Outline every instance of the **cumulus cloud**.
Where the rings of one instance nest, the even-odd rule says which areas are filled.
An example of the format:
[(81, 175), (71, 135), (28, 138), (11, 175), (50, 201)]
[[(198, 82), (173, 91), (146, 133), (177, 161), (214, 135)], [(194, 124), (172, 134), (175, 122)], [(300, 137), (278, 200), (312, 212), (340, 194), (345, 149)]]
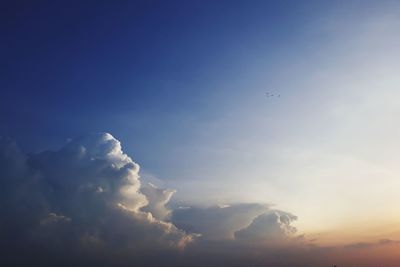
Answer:
[(150, 212), (154, 217), (160, 220), (165, 220), (170, 218), (171, 210), (166, 207), (167, 202), (168, 203), (175, 192), (175, 190), (167, 189), (161, 189), (150, 183), (149, 183), (141, 188), (141, 192), (146, 196), (149, 201), (147, 205), (141, 210)]
[(204, 208), (198, 207), (183, 207), (173, 210), (172, 222), (180, 228), (190, 232), (201, 233), (202, 239), (211, 240), (231, 240), (251, 242), (275, 242), (286, 241), (293, 237), (296, 232), (296, 228), (290, 224), (298, 218), (290, 213), (272, 209), (267, 205), (252, 203), (239, 203), (241, 204), (223, 205)]
[(131, 210), (136, 212), (142, 207), (148, 204), (146, 197), (140, 192), (139, 165), (133, 162), (131, 158), (122, 152), (120, 142), (107, 133), (86, 136), (73, 140), (58, 151), (48, 151), (35, 156), (31, 160), (32, 165), (43, 175), (45, 181), (57, 190), (57, 195), (61, 194), (69, 198), (77, 196), (88, 196), (94, 193), (98, 198), (116, 206), (119, 204)]
[(284, 212), (280, 211), (273, 211), (273, 212), (261, 214), (252, 221), (250, 225), (236, 232), (235, 233), (235, 238), (240, 240), (251, 241), (263, 242), (278, 241), (283, 241), (292, 236), (297, 230), (296, 228), (290, 225), (292, 221), (296, 220), (297, 217), (289, 213)]
[(39, 262), (41, 266), (50, 265), (71, 265), (96, 266), (118, 264), (123, 266), (132, 264), (162, 266), (181, 266), (208, 263), (198, 259), (208, 259), (216, 265), (224, 257), (230, 257), (232, 264), (236, 261), (236, 257), (227, 256), (233, 251), (238, 251), (238, 258), (248, 260), (245, 254), (251, 254), (255, 247), (249, 243), (288, 240), (296, 230), (290, 223), (297, 218), (288, 213), (271, 209), (268, 205), (253, 203), (240, 203), (207, 207), (182, 207), (174, 209), (169, 208), (168, 204), (175, 190), (158, 188), (150, 183), (143, 185), (139, 176), (140, 166), (122, 151), (121, 143), (107, 132), (85, 136), (71, 140), (58, 151), (46, 151), (31, 155), (22, 154), (16, 144), (10, 139), (0, 138), (0, 176), (2, 185), (0, 189), (0, 236), (0, 248), (5, 254), (5, 262), (16, 265), (24, 265), (26, 260)]
[(0, 144), (0, 171), (2, 182), (0, 231), (2, 236), (1, 246), (5, 247), (27, 245), (64, 249), (103, 248), (120, 251), (132, 249), (131, 253), (150, 249), (180, 250), (193, 240), (193, 235), (187, 234), (170, 223), (162, 220), (167, 214), (163, 207), (172, 195), (172, 191), (165, 190), (158, 192), (156, 188), (142, 190), (150, 197), (142, 193), (139, 175), (139, 165), (122, 151), (120, 142), (107, 133), (89, 135), (73, 140), (57, 151), (48, 151), (29, 156), (22, 155), (13, 141), (2, 138)]
[(269, 206), (255, 203), (240, 203), (238, 204), (224, 205), (202, 208), (204, 207), (182, 207), (174, 210), (172, 216), (172, 222), (180, 228), (190, 232), (200, 233), (204, 239), (210, 239), (214, 240), (225, 239), (233, 239), (235, 231), (239, 230), (249, 224), (257, 216), (269, 210)]

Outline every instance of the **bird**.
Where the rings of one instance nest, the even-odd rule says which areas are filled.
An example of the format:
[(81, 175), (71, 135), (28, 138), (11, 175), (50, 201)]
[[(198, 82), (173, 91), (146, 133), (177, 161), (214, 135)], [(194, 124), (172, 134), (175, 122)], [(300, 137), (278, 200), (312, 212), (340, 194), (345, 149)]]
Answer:
[(265, 93), (267, 98), (275, 97), (279, 97), (280, 99), (281, 95), (279, 94), (275, 94), (268, 92)]

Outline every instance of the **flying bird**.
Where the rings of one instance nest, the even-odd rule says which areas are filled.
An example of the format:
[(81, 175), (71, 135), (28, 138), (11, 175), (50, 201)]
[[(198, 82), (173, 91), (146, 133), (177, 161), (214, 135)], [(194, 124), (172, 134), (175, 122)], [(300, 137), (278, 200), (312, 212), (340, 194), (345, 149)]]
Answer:
[(275, 97), (279, 97), (279, 99), (281, 95), (279, 94), (277, 94), (277, 95), (272, 93), (266, 92), (266, 97), (268, 98)]

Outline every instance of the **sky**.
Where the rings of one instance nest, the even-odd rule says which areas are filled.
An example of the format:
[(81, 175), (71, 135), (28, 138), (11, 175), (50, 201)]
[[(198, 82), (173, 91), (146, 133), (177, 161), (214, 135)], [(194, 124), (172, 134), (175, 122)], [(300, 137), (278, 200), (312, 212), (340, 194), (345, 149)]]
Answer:
[[(19, 266), (45, 265), (142, 266), (222, 266), (332, 266), (397, 266), (400, 237), (398, 154), (400, 78), (400, 3), (396, 1), (338, 1), (6, 1), (1, 4), (0, 81), (0, 200), (5, 203), (1, 209), (0, 231), (5, 237), (0, 243), (9, 264)], [(25, 254), (31, 265), (14, 255)]]

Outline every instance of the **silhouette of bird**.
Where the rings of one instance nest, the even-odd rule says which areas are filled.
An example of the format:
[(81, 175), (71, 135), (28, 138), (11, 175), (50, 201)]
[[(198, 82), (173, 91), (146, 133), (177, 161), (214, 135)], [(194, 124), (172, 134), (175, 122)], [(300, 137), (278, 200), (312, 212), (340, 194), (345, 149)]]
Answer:
[(265, 93), (267, 98), (275, 97), (279, 97), (279, 99), (281, 95), (279, 94), (275, 94), (268, 92)]

